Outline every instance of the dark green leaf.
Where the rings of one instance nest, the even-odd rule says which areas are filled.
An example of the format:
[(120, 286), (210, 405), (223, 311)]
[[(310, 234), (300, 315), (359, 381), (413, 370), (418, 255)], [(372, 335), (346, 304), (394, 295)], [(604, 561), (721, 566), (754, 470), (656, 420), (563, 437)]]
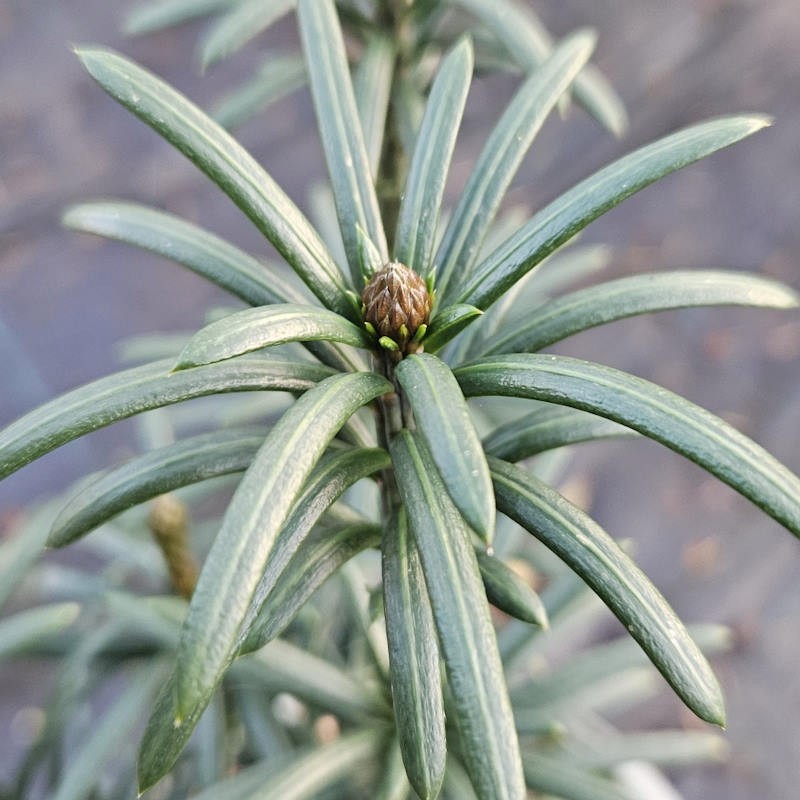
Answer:
[(409, 515), (409, 523), (419, 551), (453, 698), (452, 716), (460, 734), (461, 749), (477, 794), (486, 800), (524, 800), (525, 792), (519, 754), (519, 748), (499, 654), (480, 575), (469, 532), (453, 504), (421, 439), (404, 430), (392, 441), (391, 452), (401, 496)]
[(546, 406), (499, 427), (483, 440), (483, 447), (487, 454), (512, 462), (520, 461), (548, 450), (572, 444), (606, 438), (635, 437), (637, 432), (602, 417), (564, 406)]
[(202, 41), (200, 51), (200, 61), (203, 69), (225, 58), (241, 49), (246, 43), (264, 31), (295, 7), (295, 0), (243, 0), (232, 6), (231, 10), (219, 18), (208, 30)]
[(373, 35), (369, 39), (359, 61), (354, 78), (354, 92), (372, 177), (377, 177), (383, 145), (387, 114), (393, 79), (396, 53), (394, 43), (390, 37), (382, 35)]
[(779, 308), (793, 308), (798, 306), (798, 295), (786, 286), (759, 276), (721, 271), (674, 271), (672, 272), (641, 274), (610, 281), (565, 295), (526, 312), (524, 318), (508, 324), (509, 330), (493, 337), (480, 355), (517, 352), (534, 352), (581, 331), (613, 321), (641, 314), (672, 309), (702, 306), (745, 306)]
[(174, 215), (139, 204), (120, 202), (97, 202), (77, 205), (68, 209), (62, 220), (67, 227), (135, 245), (180, 263), (251, 305), (258, 306), (275, 303), (306, 302), (304, 295), (269, 272), (266, 266), (248, 254), (217, 236)]
[(404, 190), (401, 196), (400, 208), (394, 242), (394, 259), (425, 275), (430, 270), (443, 193), (452, 155), (472, 76), (473, 52), (470, 39), (462, 39), (444, 59), (432, 86), (413, 152)]
[[(279, 534), (262, 573), (251, 604), (259, 616), (252, 631), (248, 630), (243, 636), (240, 652), (249, 652), (265, 644), (264, 631), (270, 631), (272, 624), (268, 614), (262, 608), (266, 600), (274, 593), (276, 584), (291, 564), (298, 565), (302, 573), (303, 557), (295, 553), (319, 519), (344, 492), (360, 480), (388, 467), (391, 463), (387, 452), (380, 449), (349, 449), (323, 459), (313, 472)], [(340, 531), (335, 535), (342, 540), (368, 541), (355, 530), (364, 527), (365, 518), (357, 517), (341, 520), (354, 532)], [(318, 544), (308, 544), (308, 553), (317, 552)], [(324, 551), (320, 557), (329, 558)], [(333, 539), (333, 533), (326, 533)]]
[(556, 796), (565, 800), (636, 800), (629, 793), (616, 783), (606, 778), (601, 777), (562, 758), (556, 758), (527, 751), (523, 756), (523, 766), (528, 787), (544, 794)]
[(434, 461), (450, 496), (468, 524), (486, 541), (491, 541), (494, 534), (495, 512), (489, 472), (482, 446), (473, 425), (470, 413), (457, 382), (446, 364), (434, 356), (426, 354), (408, 356), (398, 364), (395, 374), (414, 413), (416, 423), (429, 448)]
[(306, 305), (288, 304), (247, 309), (227, 316), (207, 326), (194, 335), (179, 356), (175, 370), (181, 370), (222, 361), (263, 348), (294, 341), (333, 341), (371, 350), (373, 343), (364, 330), (336, 313), (328, 310)]
[(627, 198), (662, 177), (736, 142), (770, 124), (764, 116), (742, 116), (716, 119), (684, 129), (637, 150), (611, 164), (578, 184), (536, 214), (529, 222), (479, 265), (453, 301), (469, 303), (485, 309), (544, 258), (595, 219)]
[(438, 289), (443, 297), (447, 297), (447, 287), (456, 275), (461, 279), (471, 271), (506, 192), (524, 157), (553, 107), (589, 58), (594, 45), (594, 36), (586, 32), (580, 32), (565, 40), (520, 88), (493, 130), (476, 162), (445, 232), (435, 260)]
[(332, 0), (298, 0), (298, 17), (311, 89), (333, 189), (342, 237), (354, 282), (359, 285), (357, 225), (361, 227), (375, 245), (383, 258), (388, 262), (388, 251), (356, 104), (340, 26)]
[(310, 363), (289, 362), (276, 359), (254, 358), (228, 363), (212, 365), (178, 373), (170, 373), (173, 361), (156, 362), (114, 374), (64, 394), (22, 417), (0, 432), (0, 478), (5, 477), (35, 459), (75, 438), (141, 412), (193, 398), (218, 393), (262, 390), (305, 391), (332, 374), (330, 369)]
[(53, 523), (47, 543), (51, 547), (61, 547), (75, 540), (126, 509), (167, 492), (221, 475), (243, 471), (248, 467), (265, 437), (267, 430), (229, 429), (200, 435), (145, 454), (110, 472), (83, 489), (69, 501)]
[(685, 456), (719, 478), (754, 503), (796, 535), (800, 536), (800, 479), (757, 444), (714, 415), (666, 389), (618, 370), (571, 358), (533, 354), (495, 356), (458, 369), (455, 373), (466, 396), (493, 394), (526, 397), (570, 406), (603, 416), (634, 429)]
[(446, 754), (445, 721), (436, 630), (417, 547), (409, 532), (405, 511), (401, 509), (386, 528), (383, 540), (383, 593), (390, 662), (390, 675), (397, 734), (408, 778), (419, 798), (433, 798), (438, 795), (444, 775)]
[(476, 555), (488, 600), (497, 608), (513, 617), (545, 629), (549, 627), (545, 608), (538, 594), (518, 575), (501, 560), (481, 550), (477, 550)]
[(426, 335), (424, 342), (425, 349), (429, 352), (433, 353), (437, 351), (483, 313), (479, 308), (465, 304), (458, 304), (448, 306), (437, 313), (431, 323)]
[(155, 2), (148, 2), (133, 8), (124, 23), (124, 32), (129, 35), (138, 35), (148, 33), (178, 25), (195, 18), (206, 16), (231, 4), (234, 0), (155, 0)]
[(603, 600), (620, 620), (687, 706), (705, 721), (724, 726), (725, 714), (721, 690), (706, 660), (680, 621), (659, 592), (626, 554), (590, 517), (569, 503), (559, 494), (521, 469), (496, 459), (490, 459), (498, 509), (528, 530), (567, 563)]
[(254, 77), (244, 83), (218, 103), (214, 108), (212, 115), (217, 122), (230, 131), (242, 125), (260, 112), (306, 83), (306, 72), (303, 60), (295, 56), (270, 57)]
[(153, 74), (114, 52), (98, 48), (81, 48), (77, 52), (85, 67), (102, 88), (171, 143), (212, 179), (239, 207), (275, 247), (312, 291), (328, 307), (346, 315), (351, 311), (351, 305), (346, 296), (343, 277), (318, 235), (296, 206), (255, 160), (223, 129), (196, 106)]
[(252, 619), (251, 603), (275, 540), (308, 476), (333, 437), (351, 415), (359, 408), (391, 388), (386, 380), (371, 372), (332, 376), (301, 397), (272, 429), (238, 487), (230, 504), (199, 579), (182, 632), (178, 653), (177, 690), (178, 722), (207, 704), (216, 685), (233, 657), (241, 631), (246, 630)]
[(242, 655), (261, 648), (285, 630), (308, 599), (323, 583), (352, 558), (363, 550), (379, 546), (381, 529), (373, 523), (342, 524), (334, 529), (318, 526), (301, 542), (285, 567), (274, 579), (269, 592), (240, 649)]
[[(552, 48), (551, 37), (529, 8), (522, 8), (507, 0), (448, 0), (459, 5), (473, 14), (490, 29), (523, 69), (530, 72), (535, 71), (549, 54)], [(575, 81), (574, 93), (586, 110), (611, 132), (618, 136), (625, 132), (627, 125), (627, 115), (621, 101), (599, 71), (589, 64)]]

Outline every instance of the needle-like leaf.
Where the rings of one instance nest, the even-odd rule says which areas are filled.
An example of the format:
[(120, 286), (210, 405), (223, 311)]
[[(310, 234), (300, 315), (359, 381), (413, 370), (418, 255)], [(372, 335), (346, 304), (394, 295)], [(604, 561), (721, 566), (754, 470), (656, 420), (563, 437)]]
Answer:
[(60, 547), (70, 543), (130, 507), (181, 487), (226, 474), (245, 471), (266, 436), (266, 429), (224, 429), (196, 436), (145, 454), (114, 470), (84, 488), (67, 503), (53, 523), (47, 543), (51, 547)]
[[(474, 15), (489, 28), (522, 68), (530, 72), (535, 71), (548, 56), (552, 48), (552, 42), (549, 34), (529, 8), (522, 8), (509, 0), (448, 0), (454, 4), (458, 4)], [(623, 134), (627, 126), (627, 115), (620, 99), (600, 72), (591, 65), (587, 65), (575, 81), (575, 96), (588, 112), (617, 137)]]
[(522, 621), (539, 626), (544, 629), (548, 628), (547, 613), (539, 595), (518, 575), (499, 558), (477, 549), (476, 554), (488, 600), (498, 609)]
[(605, 777), (592, 773), (589, 769), (580, 767), (563, 759), (555, 758), (535, 752), (528, 752), (523, 755), (523, 764), (527, 785), (535, 791), (543, 794), (557, 796), (566, 800), (635, 800), (632, 796), (621, 786)]
[(443, 481), (454, 503), (466, 521), (485, 541), (490, 542), (494, 536), (495, 513), (489, 471), (481, 443), (473, 425), (470, 413), (457, 382), (448, 366), (437, 357), (427, 354), (411, 355), (402, 360), (396, 369), (395, 374), (413, 411), (417, 426), (426, 442)]
[(679, 308), (717, 306), (745, 306), (775, 308), (796, 308), (800, 298), (793, 290), (775, 281), (753, 275), (721, 271), (677, 271), (642, 274), (606, 282), (562, 296), (526, 313), (523, 319), (510, 323), (495, 336), (481, 354), (534, 352), (581, 331), (610, 322), (641, 314)]
[(444, 59), (432, 86), (412, 156), (405, 187), (403, 191), (394, 242), (394, 258), (422, 275), (430, 271), (436, 232), (439, 220), (445, 184), (472, 76), (473, 51), (470, 39), (462, 39)]
[(260, 112), (306, 83), (305, 65), (301, 57), (294, 56), (270, 57), (254, 77), (239, 86), (215, 105), (212, 115), (215, 120), (226, 129), (233, 130), (247, 122)]
[(520, 461), (548, 450), (582, 442), (592, 441), (603, 438), (632, 437), (638, 436), (637, 432), (607, 419), (572, 408), (561, 406), (546, 406), (499, 427), (484, 439), (483, 446), (487, 454), (512, 462)]
[(308, 302), (304, 294), (285, 283), (280, 277), (271, 273), (265, 265), (235, 246), (207, 231), (172, 214), (138, 204), (122, 202), (97, 202), (79, 204), (68, 209), (61, 221), (69, 228), (132, 244), (176, 261), (253, 306), (292, 302), (297, 303)]
[(291, 362), (276, 359), (252, 358), (229, 363), (217, 364), (171, 374), (172, 359), (145, 365), (111, 375), (62, 395), (32, 411), (0, 432), (0, 478), (7, 476), (37, 458), (75, 438), (141, 412), (197, 397), (220, 393), (258, 390), (305, 391), (333, 373), (329, 368), (297, 361)]
[(281, 254), (300, 277), (326, 306), (343, 314), (350, 314), (352, 307), (345, 294), (343, 276), (316, 232), (297, 207), (248, 152), (220, 126), (195, 105), (159, 78), (121, 55), (105, 49), (86, 47), (76, 51), (84, 66), (103, 89), (172, 144), (215, 182), (251, 220)]
[(374, 179), (377, 175), (382, 151), (396, 56), (394, 43), (390, 37), (382, 35), (373, 35), (369, 39), (363, 52), (354, 76), (354, 91), (371, 173)]
[(295, 0), (243, 0), (232, 5), (231, 10), (224, 14), (211, 26), (202, 40), (200, 48), (200, 61), (203, 69), (222, 60), (241, 49), (246, 43), (267, 29), (275, 22), (294, 8), (296, 4)]
[(126, 18), (123, 26), (125, 34), (132, 35), (139, 35), (153, 32), (181, 24), (195, 18), (206, 16), (230, 5), (235, 0), (155, 0), (155, 2), (147, 2), (133, 8)]
[(248, 627), (254, 613), (251, 603), (274, 542), (309, 474), (336, 433), (355, 411), (392, 387), (386, 380), (371, 372), (332, 376), (302, 396), (284, 415), (268, 435), (234, 495), (200, 576), (182, 632), (178, 653), (177, 682), (177, 724), (206, 704), (222, 675), (234, 656), (240, 633)]
[(389, 260), (386, 240), (356, 104), (342, 35), (333, 0), (298, 0), (298, 17), (310, 84), (335, 199), (341, 232), (353, 280), (356, 286), (360, 286), (357, 226), (361, 227), (377, 248), (385, 262)]
[(386, 527), (382, 545), (383, 563), (383, 593), (389, 651), (393, 703), (398, 740), (409, 780), (419, 798), (435, 798), (438, 794), (444, 777), (446, 752), (444, 704), (442, 692), (436, 629), (417, 547), (409, 531), (405, 511), (401, 509)]
[(499, 509), (528, 530), (567, 563), (599, 595), (625, 626), (688, 707), (704, 720), (724, 727), (725, 715), (721, 690), (706, 660), (680, 621), (659, 592), (626, 554), (590, 517), (569, 503), (554, 490), (519, 468), (496, 459), (491, 459), (492, 474)]
[(102, 720), (89, 728), (86, 738), (74, 749), (55, 790), (50, 796), (52, 800), (82, 800), (91, 796), (109, 762), (127, 745), (144, 711), (152, 702), (154, 696), (164, 680), (166, 671), (162, 665), (152, 665), (135, 676), (109, 707), (104, 709)]
[[(304, 560), (296, 553), (320, 518), (344, 492), (360, 480), (388, 467), (390, 463), (388, 452), (375, 448), (352, 448), (323, 459), (313, 472), (279, 534), (262, 573), (251, 603), (252, 608), (260, 616), (254, 621), (252, 629), (242, 633), (239, 653), (246, 653), (264, 645), (262, 629), (271, 627), (270, 615), (262, 608), (291, 562), (302, 565)], [(357, 518), (345, 520), (346, 527), (363, 529), (368, 520)], [(353, 541), (360, 540), (357, 532), (340, 531), (339, 536), (344, 540), (352, 536)], [(329, 531), (328, 538), (336, 538)], [(309, 545), (313, 553), (315, 546)]]
[(594, 36), (582, 31), (567, 38), (519, 89), (493, 130), (474, 166), (445, 232), (435, 260), (437, 287), (443, 298), (448, 296), (447, 288), (454, 277), (467, 275), (472, 269), (510, 183), (544, 122), (559, 99), (588, 59), (594, 46)]
[(424, 342), (425, 349), (433, 354), (437, 351), (472, 322), (483, 314), (479, 308), (465, 304), (455, 304), (447, 307), (437, 312), (428, 329)]
[(367, 549), (379, 546), (381, 538), (380, 525), (368, 523), (341, 524), (334, 529), (320, 526), (302, 541), (284, 569), (276, 576), (270, 590), (239, 651), (243, 655), (259, 649), (281, 634), (294, 618), (300, 609), (314, 592), (339, 569), (357, 554)]
[(419, 551), (453, 700), (452, 716), (460, 734), (461, 750), (477, 794), (487, 800), (524, 800), (526, 795), (520, 761), (519, 748), (499, 654), (478, 566), (467, 527), (449, 497), (423, 441), (415, 434), (402, 430), (390, 445), (400, 495), (409, 515), (409, 524)]
[(716, 416), (685, 399), (659, 386), (615, 369), (571, 358), (533, 354), (488, 357), (454, 371), (466, 396), (491, 394), (524, 397), (566, 405), (600, 415), (634, 429), (685, 456), (716, 476), (746, 497), (794, 534), (800, 537), (800, 479), (761, 447)]
[(205, 327), (192, 337), (179, 356), (175, 369), (180, 370), (223, 361), (258, 349), (294, 341), (332, 341), (371, 350), (374, 345), (364, 330), (343, 317), (329, 310), (306, 305), (288, 304), (247, 309), (227, 316)]
[(545, 257), (567, 241), (592, 221), (630, 196), (666, 175), (751, 135), (769, 124), (769, 118), (754, 115), (720, 118), (686, 128), (639, 149), (611, 164), (578, 184), (540, 211), (525, 225), (479, 265), (470, 277), (450, 301), (467, 303), (486, 309), (517, 281)]

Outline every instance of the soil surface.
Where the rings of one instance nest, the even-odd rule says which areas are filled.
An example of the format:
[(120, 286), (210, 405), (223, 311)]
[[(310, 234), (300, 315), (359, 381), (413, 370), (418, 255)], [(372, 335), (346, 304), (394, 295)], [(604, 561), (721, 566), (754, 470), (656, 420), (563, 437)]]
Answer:
[[(293, 23), (282, 24), (240, 56), (200, 77), (188, 54), (200, 26), (128, 41), (117, 32), (129, 0), (2, 0), (0, 12), (0, 425), (50, 397), (115, 369), (117, 342), (134, 333), (197, 328), (208, 305), (224, 301), (223, 295), (174, 265), (128, 248), (68, 233), (59, 226), (60, 210), (73, 201), (101, 196), (143, 201), (195, 220), (260, 255), (269, 252), (257, 232), (223, 196), (167, 145), (107, 98), (84, 73), (69, 48), (70, 43), (98, 42), (123, 50), (206, 106), (253, 70), (263, 52), (295, 46)], [(756, 270), (800, 288), (800, 17), (796, 0), (643, 0), (639, 3), (566, 1), (534, 4), (557, 36), (586, 24), (600, 32), (596, 61), (620, 92), (631, 114), (631, 128), (622, 141), (613, 140), (578, 110), (545, 126), (512, 191), (513, 200), (536, 208), (601, 165), (640, 144), (700, 119), (740, 110), (774, 114), (775, 126), (650, 188), (590, 226), (583, 240), (614, 247), (613, 276), (656, 269), (718, 267)], [(724, 767), (683, 770), (673, 776), (686, 800), (790, 800), (800, 779), (800, 634), (800, 543), (737, 495), (666, 449), (641, 441), (578, 450), (571, 475), (592, 512), (611, 533), (635, 540), (639, 561), (686, 621), (724, 621), (739, 633), (735, 651), (715, 661), (727, 698), (732, 760)], [(679, 392), (731, 421), (796, 471), (800, 471), (800, 313), (748, 310), (676, 311), (620, 323), (575, 337), (557, 350), (622, 368)], [(304, 208), (310, 186), (325, 173), (308, 96), (300, 91), (242, 130), (239, 137)], [(0, 526), (26, 502), (120, 458), (128, 446), (131, 427), (123, 424), (66, 447), (0, 484)], [(515, 85), (513, 78), (495, 77), (474, 86), (449, 190), (456, 197), (473, 157)], [(2, 670), (0, 730), (5, 730), (15, 709), (42, 696), (30, 672)], [(630, 724), (690, 724), (668, 692)], [(14, 751), (1, 747), (0, 782)]]

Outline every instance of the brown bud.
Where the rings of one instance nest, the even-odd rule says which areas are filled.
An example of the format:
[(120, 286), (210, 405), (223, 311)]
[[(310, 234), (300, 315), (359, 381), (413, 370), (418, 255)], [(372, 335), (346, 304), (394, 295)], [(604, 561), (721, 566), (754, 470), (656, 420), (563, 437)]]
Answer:
[(395, 342), (399, 348), (399, 356), (419, 349), (414, 339), (421, 327), (428, 324), (431, 308), (431, 299), (424, 279), (418, 274), (399, 262), (391, 262), (374, 274), (362, 293), (363, 313), (365, 323), (371, 325), (378, 337), (387, 337)]

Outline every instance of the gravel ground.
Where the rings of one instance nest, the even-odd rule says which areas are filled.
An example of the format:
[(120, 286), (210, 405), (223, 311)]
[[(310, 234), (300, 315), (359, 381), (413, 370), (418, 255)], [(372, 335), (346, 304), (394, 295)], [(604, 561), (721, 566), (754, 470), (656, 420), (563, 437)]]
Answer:
[[(50, 396), (113, 370), (116, 342), (133, 333), (198, 327), (208, 305), (223, 296), (168, 262), (63, 232), (57, 223), (61, 208), (77, 199), (108, 195), (151, 203), (196, 220), (256, 252), (264, 252), (257, 232), (205, 179), (92, 84), (67, 48), (71, 42), (100, 42), (122, 49), (206, 105), (257, 63), (258, 47), (200, 79), (186, 54), (197, 27), (127, 42), (116, 32), (128, 0), (73, 0), (69, 3), (4, 0), (0, 10), (0, 425)], [(591, 226), (584, 240), (614, 246), (613, 274), (674, 267), (726, 267), (758, 270), (800, 288), (800, 58), (800, 18), (795, 0), (676, 0), (672, 1), (535, 3), (555, 34), (589, 23), (601, 33), (596, 60), (621, 93), (631, 113), (631, 129), (622, 142), (608, 137), (578, 111), (566, 123), (548, 122), (518, 180), (512, 197), (535, 208), (616, 155), (695, 120), (733, 111), (763, 111), (776, 116), (776, 126), (645, 191)], [(725, 621), (739, 633), (739, 647), (716, 664), (727, 695), (733, 758), (726, 767), (681, 771), (675, 779), (687, 800), (787, 800), (795, 795), (800, 772), (800, 681), (796, 667), (800, 660), (800, 548), (796, 541), (729, 490), (666, 450), (644, 442), (580, 450), (572, 478), (599, 520), (613, 533), (635, 539), (639, 561), (686, 620)], [(796, 313), (722, 310), (674, 312), (625, 322), (577, 336), (559, 350), (616, 366), (658, 382), (723, 415), (794, 469), (800, 471), (800, 316)], [(244, 142), (301, 204), (323, 168), (308, 98), (301, 92), (240, 133)], [(124, 424), (60, 450), (0, 485), (0, 526), (24, 503), (120, 456), (131, 428)], [(513, 81), (495, 78), (473, 89), (450, 189), (454, 196)], [(2, 671), (0, 730), (22, 697), (34, 698), (41, 692), (29, 674)], [(667, 693), (637, 721), (661, 726), (687, 720)], [(267, 41), (272, 47), (295, 40), (292, 25), (281, 25)]]

